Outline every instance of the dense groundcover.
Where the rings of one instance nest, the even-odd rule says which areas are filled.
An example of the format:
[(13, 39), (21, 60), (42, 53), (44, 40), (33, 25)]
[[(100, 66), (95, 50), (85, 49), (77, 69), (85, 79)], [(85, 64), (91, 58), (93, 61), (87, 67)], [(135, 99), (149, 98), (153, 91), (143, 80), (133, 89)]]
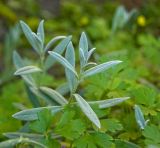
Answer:
[(108, 1), (84, 0), (80, 1), (72, 0), (64, 0), (42, 1), (26, 0), (18, 1), (5, 0), (0, 2), (0, 24), (1, 28), (0, 35), (0, 140), (0, 148), (31, 148), (112, 148), (160, 148), (160, 41), (160, 17), (160, 4), (159, 0), (147, 1), (136, 0), (135, 2), (129, 1)]

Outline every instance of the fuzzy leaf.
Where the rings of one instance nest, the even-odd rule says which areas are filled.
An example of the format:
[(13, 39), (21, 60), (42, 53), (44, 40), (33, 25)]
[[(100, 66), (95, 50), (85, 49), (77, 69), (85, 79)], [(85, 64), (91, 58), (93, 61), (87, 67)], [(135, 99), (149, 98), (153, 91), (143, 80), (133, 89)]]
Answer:
[(76, 100), (82, 111), (88, 118), (91, 122), (99, 128), (101, 127), (100, 122), (97, 116), (90, 106), (80, 95), (76, 94), (74, 94)]
[(135, 110), (135, 115), (136, 121), (140, 128), (143, 130), (147, 124), (147, 123), (144, 118), (143, 114), (139, 106), (137, 105), (136, 104), (134, 108)]
[(88, 53), (88, 43), (86, 35), (84, 32), (82, 32), (79, 43), (79, 49), (83, 49), (82, 50), (84, 54), (85, 59), (87, 59)]
[(119, 60), (115, 61), (111, 61), (98, 65), (87, 70), (83, 73), (83, 76), (84, 78), (89, 76), (94, 75), (98, 73), (100, 73), (118, 64), (122, 62), (123, 61), (117, 61)]
[(44, 44), (44, 40), (45, 36), (44, 31), (44, 20), (42, 20), (39, 24), (37, 32), (37, 36), (39, 34), (40, 39), (41, 37), (42, 44)]
[(40, 90), (47, 94), (49, 96), (57, 102), (62, 105), (64, 105), (68, 103), (68, 101), (60, 94), (56, 91), (50, 88), (46, 87), (40, 87)]
[(131, 98), (129, 97), (122, 97), (124, 98), (119, 98), (109, 99), (98, 101), (91, 101), (87, 103), (92, 104), (98, 104), (99, 106), (99, 108), (103, 109), (104, 108), (108, 108), (114, 106), (127, 100)]
[(21, 68), (20, 68), (13, 74), (16, 75), (24, 75), (33, 73), (38, 72), (42, 71), (41, 70), (41, 69), (35, 66), (26, 66)]
[(52, 38), (45, 47), (44, 51), (45, 50), (46, 51), (51, 48), (52, 45), (56, 42), (61, 39), (65, 39), (67, 37), (63, 36), (58, 36), (53, 38)]
[[(70, 70), (66, 68), (65, 70), (66, 76), (70, 90), (70, 92), (73, 92), (76, 88), (78, 84), (76, 83), (78, 83), (77, 76), (76, 78), (75, 74), (73, 74)], [(75, 69), (75, 55), (74, 48), (72, 44), (72, 42), (70, 42), (67, 47), (67, 49), (65, 54), (65, 58)]]
[(55, 52), (51, 51), (49, 51), (49, 54), (61, 64), (66, 68), (69, 70), (78, 77), (78, 76), (77, 72), (76, 72), (74, 67), (64, 58), (59, 54)]
[(46, 107), (42, 107), (30, 109), (25, 110), (18, 112), (11, 116), (13, 117), (20, 120), (28, 121), (37, 120), (38, 118), (37, 113), (45, 109), (47, 109), (51, 110), (51, 113), (54, 114), (62, 110), (63, 108), (60, 106), (50, 106)]
[[(73, 36), (69, 36), (67, 37), (60, 42), (53, 50), (53, 51), (57, 53), (62, 54), (69, 43), (72, 37)], [(51, 55), (49, 55), (46, 60), (45, 63), (45, 69), (48, 70), (56, 61), (56, 59), (55, 61)]]

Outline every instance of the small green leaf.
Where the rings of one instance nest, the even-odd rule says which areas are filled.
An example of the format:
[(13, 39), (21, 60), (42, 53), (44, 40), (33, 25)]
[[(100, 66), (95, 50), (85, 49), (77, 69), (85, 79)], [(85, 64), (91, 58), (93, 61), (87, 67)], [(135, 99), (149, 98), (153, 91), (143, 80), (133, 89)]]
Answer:
[(30, 128), (35, 131), (39, 133), (45, 133), (49, 127), (51, 123), (52, 116), (50, 110), (46, 109), (43, 110), (37, 113), (38, 118), (39, 119), (31, 123), (30, 124)]
[(87, 61), (84, 55), (83, 49), (80, 48), (79, 51), (79, 57), (80, 55), (79, 59), (80, 57), (80, 63), (82, 69), (86, 64)]
[(68, 101), (60, 94), (56, 91), (50, 88), (46, 87), (40, 87), (40, 90), (47, 94), (48, 95), (57, 102), (62, 105), (64, 105), (68, 103)]
[(93, 49), (89, 50), (87, 58), (87, 62), (88, 61), (95, 50), (97, 48), (91, 48)]
[(61, 64), (66, 68), (72, 72), (74, 75), (75, 73), (75, 76), (79, 77), (78, 76), (77, 72), (76, 72), (74, 67), (64, 58), (59, 54), (55, 52), (51, 51), (49, 51), (49, 54)]
[(74, 94), (76, 100), (78, 104), (83, 112), (88, 118), (91, 122), (99, 128), (101, 128), (100, 122), (97, 116), (90, 106), (80, 95), (76, 94)]
[(37, 113), (45, 109), (47, 109), (51, 110), (51, 113), (54, 114), (62, 110), (64, 108), (60, 106), (50, 106), (46, 107), (42, 107), (30, 109), (24, 110), (17, 113), (11, 116), (14, 118), (21, 120), (28, 121), (37, 120), (38, 118)]
[(141, 148), (141, 147), (131, 142), (119, 139), (115, 139), (115, 144), (117, 148)]
[(43, 71), (41, 69), (35, 66), (26, 66), (21, 68), (20, 68), (13, 74), (16, 75), (24, 75), (33, 73)]
[(100, 73), (118, 64), (122, 62), (123, 61), (117, 61), (119, 60), (115, 61), (110, 61), (96, 66), (87, 70), (83, 73), (83, 78), (85, 78), (89, 76), (94, 75), (98, 73)]

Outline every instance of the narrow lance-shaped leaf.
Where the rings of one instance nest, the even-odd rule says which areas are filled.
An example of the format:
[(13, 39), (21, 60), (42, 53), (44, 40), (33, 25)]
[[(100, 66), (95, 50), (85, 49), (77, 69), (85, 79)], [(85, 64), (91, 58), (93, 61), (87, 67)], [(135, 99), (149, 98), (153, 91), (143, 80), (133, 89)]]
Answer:
[(42, 20), (39, 24), (37, 32), (37, 35), (41, 38), (42, 44), (44, 44), (44, 40), (45, 36), (44, 31), (44, 20)]
[(16, 75), (24, 75), (32, 73), (39, 72), (41, 71), (41, 69), (35, 66), (27, 66), (20, 68), (13, 74)]
[(16, 138), (22, 137), (26, 138), (30, 138), (34, 140), (35, 140), (39, 139), (37, 140), (44, 138), (44, 135), (32, 133), (16, 132), (6, 132), (8, 133), (4, 133), (3, 135), (11, 139)]
[[(53, 50), (53, 51), (57, 53), (62, 54), (69, 43), (72, 37), (73, 36), (69, 36), (67, 37), (60, 42)], [(51, 55), (49, 55), (46, 60), (45, 63), (45, 69), (48, 70), (56, 61), (56, 59), (55, 61)]]
[[(24, 67), (25, 65), (22, 59), (19, 54), (15, 51), (13, 53), (13, 61), (16, 68), (17, 69)], [(31, 86), (36, 86), (35, 82), (31, 75), (22, 75), (22, 77), (26, 83), (30, 85)]]
[(36, 48), (39, 55), (42, 53), (43, 53), (43, 44), (40, 36), (39, 36), (33, 32), (32, 31), (32, 35), (35, 41)]
[(87, 58), (87, 62), (88, 61), (95, 50), (97, 48), (91, 48), (93, 49), (89, 50)]
[(20, 21), (21, 26), (24, 33), (27, 39), (31, 45), (35, 50), (38, 54), (39, 53), (39, 49), (38, 48), (40, 47), (37, 47), (37, 42), (36, 44), (37, 40), (36, 42), (34, 35), (33, 37), (33, 32), (32, 31), (28, 25), (22, 21)]
[(58, 36), (53, 38), (52, 38), (45, 47), (44, 51), (45, 50), (46, 51), (50, 48), (51, 48), (52, 45), (59, 40), (62, 39), (66, 38), (66, 36)]
[(99, 128), (101, 128), (101, 125), (99, 120), (97, 116), (90, 106), (80, 95), (76, 94), (74, 94), (76, 100), (82, 111), (88, 118), (91, 122)]
[(68, 103), (68, 101), (60, 94), (56, 91), (50, 88), (46, 87), (40, 87), (40, 90), (47, 94), (48, 95), (57, 102), (62, 105), (64, 105)]
[[(72, 73), (69, 69), (65, 68), (65, 71), (68, 83), (70, 90), (70, 92), (73, 92), (77, 86), (78, 85), (77, 82), (78, 84), (77, 76), (76, 78), (75, 74)], [(75, 68), (75, 55), (74, 48), (72, 44), (72, 42), (70, 42), (67, 47), (65, 55), (65, 59)]]
[(17, 138), (5, 141), (0, 143), (0, 148), (7, 148), (15, 146), (18, 144), (23, 143), (29, 143), (30, 144), (39, 146), (41, 148), (48, 148), (46, 146), (36, 141), (32, 140), (28, 138), (19, 137), (21, 138)]
[(79, 59), (80, 57), (80, 63), (82, 69), (85, 65), (86, 65), (87, 61), (84, 54), (83, 49), (80, 48), (79, 51), (79, 57), (80, 55)]
[(30, 109), (25, 110), (18, 112), (11, 116), (19, 120), (30, 121), (37, 120), (38, 118), (37, 112), (38, 113), (42, 111), (42, 110), (47, 109), (51, 110), (51, 113), (54, 114), (62, 110), (64, 108), (61, 106), (50, 106), (46, 107), (42, 107)]
[(109, 99), (97, 101), (91, 101), (87, 103), (92, 104), (98, 104), (99, 106), (99, 108), (103, 109), (104, 108), (108, 108), (114, 106), (127, 100), (131, 98), (129, 97), (122, 97), (124, 98), (119, 98)]
[(146, 122), (145, 120), (142, 112), (139, 106), (137, 105), (134, 106), (135, 111), (135, 115), (136, 121), (140, 128), (143, 130), (147, 124), (148, 120)]
[(88, 53), (88, 43), (86, 35), (84, 32), (82, 32), (79, 43), (79, 50), (81, 48), (82, 49), (84, 53), (85, 59), (87, 59)]
[(98, 65), (87, 70), (83, 73), (83, 78), (93, 75), (100, 73), (118, 64), (122, 62), (123, 61), (119, 61), (118, 60), (114, 61), (111, 61)]
[(51, 51), (49, 51), (49, 54), (61, 64), (65, 67), (63, 68), (67, 68), (68, 69), (74, 74), (78, 77), (78, 75), (73, 66), (64, 58), (59, 54), (55, 52)]

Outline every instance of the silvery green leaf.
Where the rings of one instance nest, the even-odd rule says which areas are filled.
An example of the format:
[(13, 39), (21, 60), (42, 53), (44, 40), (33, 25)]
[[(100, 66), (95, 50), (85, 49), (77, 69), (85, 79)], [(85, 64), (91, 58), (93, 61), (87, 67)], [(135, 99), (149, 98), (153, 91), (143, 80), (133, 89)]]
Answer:
[(40, 139), (44, 137), (44, 135), (37, 134), (33, 133), (29, 133), (17, 132), (9, 132), (2, 134), (8, 138), (12, 139), (21, 137), (34, 139), (35, 140)]
[(83, 73), (83, 78), (93, 75), (100, 73), (118, 64), (122, 62), (123, 61), (114, 60), (116, 61), (111, 61), (104, 63), (101, 64), (91, 68), (87, 70)]
[[(73, 72), (72, 72), (67, 68), (65, 68), (65, 72), (68, 83), (70, 90), (70, 92), (73, 92), (76, 88), (78, 84), (77, 85), (78, 81), (77, 78)], [(74, 48), (72, 44), (72, 42), (70, 42), (67, 47), (65, 55), (65, 59), (75, 68), (75, 53)]]
[(108, 99), (104, 100), (96, 101), (91, 101), (87, 103), (92, 104), (98, 104), (99, 106), (99, 108), (103, 109), (104, 108), (108, 108), (114, 106), (127, 100), (131, 98), (129, 97), (123, 97), (121, 98)]
[(10, 139), (12, 140), (7, 140), (3, 142), (0, 143), (0, 148), (10, 148), (16, 146), (17, 144), (24, 143), (29, 143), (30, 144), (39, 146), (41, 148), (48, 148), (46, 146), (36, 141), (32, 140), (28, 138), (19, 137), (21, 138)]
[(72, 72), (74, 75), (75, 73), (75, 77), (76, 75), (78, 78), (78, 76), (77, 72), (76, 72), (74, 67), (64, 58), (59, 54), (55, 52), (51, 51), (49, 51), (49, 54), (53, 57), (51, 58), (55, 59), (66, 68)]
[(26, 66), (21, 68), (20, 68), (13, 74), (16, 75), (24, 75), (33, 73), (43, 71), (41, 69), (35, 66)]
[(64, 108), (61, 106), (49, 106), (47, 107), (42, 107), (30, 109), (25, 110), (18, 112), (13, 115), (12, 116), (12, 117), (17, 119), (20, 120), (28, 121), (37, 120), (38, 118), (37, 113), (38, 113), (43, 110), (46, 109), (51, 110), (51, 113), (54, 114), (62, 110)]
[(42, 42), (42, 46), (44, 44), (44, 40), (45, 36), (44, 31), (44, 20), (42, 20), (39, 24), (37, 32), (37, 34), (40, 38)]
[(79, 50), (81, 48), (82, 49), (84, 53), (85, 59), (87, 59), (88, 53), (88, 41), (85, 33), (83, 32), (82, 32), (79, 43)]
[(88, 61), (95, 50), (97, 48), (91, 48), (93, 49), (89, 50), (87, 58), (87, 62)]
[(97, 116), (88, 103), (78, 94), (74, 94), (76, 100), (82, 111), (88, 118), (91, 122), (99, 128), (101, 128), (101, 125), (99, 120)]
[[(53, 51), (58, 53), (61, 54), (62, 54), (69, 43), (72, 37), (73, 36), (69, 36), (67, 37), (60, 42), (53, 50)], [(45, 69), (47, 70), (57, 61), (53, 59), (51, 55), (49, 55), (46, 60), (45, 63)]]
[[(24, 67), (25, 65), (22, 59), (19, 54), (15, 51), (13, 53), (13, 61), (16, 68), (17, 69)], [(30, 85), (31, 86), (36, 86), (35, 82), (31, 75), (22, 75), (22, 77), (26, 83)]]
[(80, 64), (82, 69), (84, 66), (85, 65), (86, 65), (87, 60), (86, 60), (83, 49), (79, 48)]
[(94, 62), (90, 62), (85, 65), (83, 66), (86, 68), (92, 66), (96, 66), (98, 64)]
[(56, 42), (61, 39), (65, 39), (67, 37), (65, 36), (58, 36), (53, 38), (52, 38), (45, 47), (44, 51), (45, 50), (46, 51), (51, 48), (52, 45)]
[(56, 99), (54, 99), (42, 91), (40, 91), (42, 90), (35, 87), (30, 87), (30, 90), (33, 94), (42, 99), (49, 105), (61, 105), (59, 103), (54, 100)]
[(70, 90), (68, 84), (69, 83), (65, 83), (56, 88), (56, 91), (60, 93), (62, 95), (63, 95), (67, 94)]
[(22, 21), (20, 21), (21, 26), (24, 33), (27, 39), (31, 45), (35, 50), (38, 54), (39, 53), (39, 49), (38, 48), (40, 47), (37, 47), (37, 40), (36, 42), (34, 35), (33, 37), (33, 32), (32, 31), (28, 25)]
[(64, 105), (68, 103), (68, 101), (60, 94), (56, 91), (50, 88), (46, 87), (40, 87), (40, 90), (49, 96), (61, 105)]
[(136, 121), (140, 128), (143, 130), (147, 124), (146, 120), (145, 122), (144, 116), (141, 110), (141, 108), (137, 105), (134, 106), (135, 111), (135, 115)]
[(35, 41), (36, 49), (36, 51), (39, 53), (37, 54), (41, 54), (43, 51), (43, 44), (40, 36), (39, 36), (33, 32), (32, 31), (32, 35)]

